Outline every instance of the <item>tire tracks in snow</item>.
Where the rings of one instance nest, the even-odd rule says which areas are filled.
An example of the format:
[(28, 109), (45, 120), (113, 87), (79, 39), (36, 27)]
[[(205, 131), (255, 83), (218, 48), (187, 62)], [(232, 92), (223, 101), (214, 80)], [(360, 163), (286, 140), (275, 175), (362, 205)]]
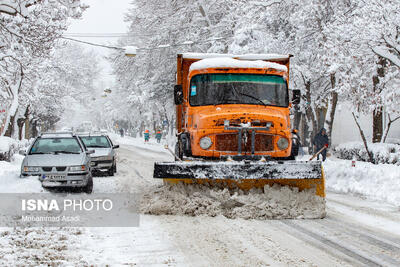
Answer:
[(279, 222), (283, 225), (287, 227), (290, 233), (320, 249), (326, 251), (334, 256), (338, 257), (352, 265), (369, 266), (400, 266), (400, 260), (398, 257), (400, 251), (398, 247), (391, 242), (387, 242), (381, 238), (377, 238), (367, 232), (358, 226), (354, 227), (349, 225), (346, 222), (328, 218), (322, 220), (308, 221), (291, 221), (287, 220)]

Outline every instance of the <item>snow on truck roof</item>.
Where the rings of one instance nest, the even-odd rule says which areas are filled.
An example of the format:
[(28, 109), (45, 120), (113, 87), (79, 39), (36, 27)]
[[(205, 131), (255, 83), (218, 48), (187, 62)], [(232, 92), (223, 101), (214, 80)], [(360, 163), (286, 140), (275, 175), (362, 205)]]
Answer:
[(218, 58), (225, 57), (238, 59), (245, 60), (263, 60), (280, 61), (284, 61), (291, 57), (291, 55), (273, 54), (247, 54), (241, 55), (229, 54), (207, 53), (183, 53), (182, 56), (183, 58), (194, 59), (200, 59), (215, 58), (220, 57)]
[(191, 65), (189, 71), (210, 68), (255, 68), (268, 69), (270, 68), (278, 70), (287, 72), (288, 70), (286, 66), (278, 63), (262, 61), (263, 60), (240, 60), (229, 57), (215, 57), (211, 58), (206, 58), (196, 62)]

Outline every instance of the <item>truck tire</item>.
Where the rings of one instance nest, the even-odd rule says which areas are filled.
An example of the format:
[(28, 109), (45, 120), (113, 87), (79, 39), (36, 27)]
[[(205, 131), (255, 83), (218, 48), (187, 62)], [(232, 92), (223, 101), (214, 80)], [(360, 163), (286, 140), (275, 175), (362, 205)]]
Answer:
[(300, 144), (298, 136), (296, 134), (296, 136), (292, 138), (292, 144), (291, 153), (288, 159), (289, 160), (295, 160), (296, 156), (298, 156), (298, 155)]
[[(183, 158), (183, 150), (182, 143), (179, 139), (175, 146), (175, 154), (178, 158), (182, 160)], [(175, 161), (177, 160), (175, 157)]]

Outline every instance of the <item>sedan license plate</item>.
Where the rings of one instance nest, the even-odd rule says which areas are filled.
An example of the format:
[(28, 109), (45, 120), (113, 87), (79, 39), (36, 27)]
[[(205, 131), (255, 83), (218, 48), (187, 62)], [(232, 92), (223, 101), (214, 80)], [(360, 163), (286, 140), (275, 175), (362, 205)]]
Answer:
[(47, 180), (56, 180), (65, 179), (66, 176), (64, 175), (43, 175), (43, 178)]

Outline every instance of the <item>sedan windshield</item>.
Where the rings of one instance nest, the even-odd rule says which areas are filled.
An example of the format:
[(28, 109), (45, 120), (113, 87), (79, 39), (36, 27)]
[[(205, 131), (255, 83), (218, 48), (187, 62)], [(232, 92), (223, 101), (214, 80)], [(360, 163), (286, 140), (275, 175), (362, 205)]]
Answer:
[(76, 138), (38, 138), (34, 144), (31, 149), (30, 154), (55, 154), (59, 153), (72, 154), (78, 154), (82, 152), (81, 146), (79, 144)]
[(80, 136), (81, 140), (82, 140), (86, 147), (91, 148), (110, 148), (111, 146), (110, 142), (108, 141), (107, 137), (103, 136)]
[(190, 105), (195, 106), (225, 104), (248, 104), (267, 105), (287, 107), (288, 105), (288, 95), (287, 84), (283, 76), (255, 74), (201, 74), (193, 77), (190, 86)]

